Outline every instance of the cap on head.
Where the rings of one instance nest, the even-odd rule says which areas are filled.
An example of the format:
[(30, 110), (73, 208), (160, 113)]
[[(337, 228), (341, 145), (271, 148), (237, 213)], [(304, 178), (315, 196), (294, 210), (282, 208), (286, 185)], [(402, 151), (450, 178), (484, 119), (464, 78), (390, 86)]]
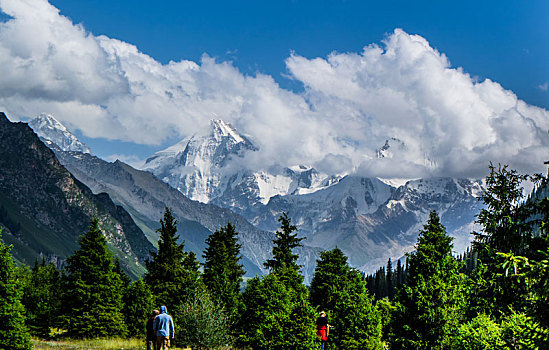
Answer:
[(160, 310), (161, 308), (161, 313), (167, 313), (167, 309), (166, 306), (161, 306)]
[(325, 316), (327, 314), (323, 311), (321, 311), (320, 314), (321, 316)]

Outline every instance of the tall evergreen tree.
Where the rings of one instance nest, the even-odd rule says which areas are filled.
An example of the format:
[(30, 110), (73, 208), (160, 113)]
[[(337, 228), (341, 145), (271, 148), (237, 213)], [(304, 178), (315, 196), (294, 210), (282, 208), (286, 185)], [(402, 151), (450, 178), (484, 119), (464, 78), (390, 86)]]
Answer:
[(67, 316), (69, 334), (76, 337), (126, 336), (126, 329), (122, 313), (122, 295), (123, 285), (118, 273), (116, 273), (112, 254), (108, 249), (106, 239), (100, 231), (98, 219), (94, 218), (91, 222), (88, 232), (79, 238), (80, 248), (71, 256), (67, 259), (67, 269), (68, 273), (66, 288), (66, 302), (69, 307)]
[(276, 272), (284, 268), (287, 268), (292, 270), (299, 271), (300, 267), (297, 263), (298, 255), (293, 253), (293, 249), (302, 246), (300, 242), (305, 238), (297, 238), (297, 227), (291, 224), (291, 220), (286, 213), (283, 213), (278, 220), (281, 224), (281, 230), (276, 232), (276, 239), (273, 241), (274, 245), (272, 250), (273, 258), (267, 260), (264, 266), (274, 272)]
[(239, 333), (238, 343), (242, 346), (250, 347), (255, 350), (273, 350), (284, 349), (307, 350), (313, 348), (314, 332), (314, 312), (306, 299), (307, 295), (304, 289), (295, 290), (287, 287), (285, 283), (278, 274), (271, 273), (262, 278), (256, 277), (249, 281), (243, 295), (240, 313), (240, 321), (238, 325)]
[(0, 228), (0, 321), (0, 348), (23, 350), (27, 350), (32, 348), (29, 331), (25, 324), (25, 309), (21, 301), (22, 293), (11, 254), (11, 246), (7, 246), (2, 242), (1, 237), (2, 232)]
[(62, 299), (60, 291), (62, 290), (60, 271), (51, 263), (47, 265), (43, 259), (41, 265), (36, 262), (29, 274), (27, 282), (25, 284), (23, 297), (22, 301), (27, 311), (27, 325), (29, 326), (31, 333), (44, 339), (50, 338), (50, 329), (59, 325), (61, 311), (60, 311)]
[(406, 285), (400, 289), (395, 298), (396, 309), (390, 337), (392, 349), (443, 349), (447, 344), (450, 333), (454, 330), (460, 320), (462, 309), (461, 278), (459, 274), (459, 265), (452, 255), (452, 238), (448, 236), (436, 212), (432, 211), (428, 221), (419, 235), (415, 252), (409, 254)]
[(523, 284), (518, 284), (504, 277), (499, 266), (498, 252), (511, 253), (521, 255), (525, 255), (530, 258), (531, 250), (536, 251), (540, 247), (531, 247), (533, 226), (536, 221), (531, 219), (535, 212), (534, 202), (524, 201), (522, 185), (530, 176), (520, 174), (514, 170), (509, 170), (506, 165), (496, 167), (490, 164), (490, 173), (486, 178), (486, 188), (481, 197), (486, 207), (478, 215), (477, 221), (482, 227), (481, 232), (475, 232), (474, 251), (474, 257), (478, 256), (477, 270), (471, 276), (469, 303), (469, 314), (487, 313), (497, 318), (509, 312), (509, 308), (519, 312), (525, 312), (529, 302), (523, 297), (528, 294), (527, 287)]
[(145, 283), (149, 286), (158, 303), (166, 305), (172, 309), (176, 308), (189, 298), (193, 296), (198, 285), (199, 274), (198, 270), (199, 266), (194, 253), (188, 253), (184, 251), (184, 241), (180, 244), (177, 243), (179, 236), (177, 233), (177, 222), (173, 216), (170, 208), (166, 208), (163, 217), (160, 221), (161, 226), (158, 230), (160, 237), (158, 243), (158, 252), (151, 252), (152, 258), (146, 262), (147, 271), (144, 278)]
[(281, 223), (281, 231), (277, 231), (273, 249), (273, 259), (266, 261), (265, 266), (271, 270), (269, 274), (263, 278), (255, 278), (250, 281), (243, 295), (238, 327), (240, 336), (239, 342), (254, 349), (311, 349), (314, 337), (314, 311), (309, 302), (308, 290), (303, 284), (303, 277), (300, 272), (300, 267), (297, 263), (298, 256), (291, 251), (300, 245), (301, 238), (297, 238), (296, 227), (290, 223), (290, 219), (285, 212), (279, 219)]
[(520, 174), (514, 170), (509, 170), (507, 165), (496, 167), (490, 164), (490, 174), (486, 178), (486, 189), (480, 198), (486, 206), (479, 213), (477, 221), (482, 227), (482, 231), (474, 233), (476, 250), (481, 253), (481, 258), (486, 262), (492, 262), (496, 252), (505, 252), (524, 253), (531, 237), (531, 223), (526, 219), (532, 215), (531, 206), (523, 204), (523, 190), (522, 183), (528, 179), (527, 175)]
[(337, 301), (335, 292), (344, 288), (348, 281), (348, 275), (350, 268), (347, 261), (347, 256), (337, 247), (329, 251), (325, 251), (321, 252), (315, 268), (315, 272), (311, 281), (310, 292), (310, 296), (311, 304), (318, 309), (327, 310), (333, 310)]
[(381, 349), (381, 323), (372, 305), (373, 300), (367, 293), (366, 286), (361, 273), (348, 265), (347, 258), (339, 248), (332, 249), (334, 250), (321, 252), (311, 284), (310, 293), (311, 303), (319, 309), (325, 310), (330, 317), (330, 324), (335, 327), (335, 331), (331, 333), (331, 341), (337, 348), (352, 349)]
[(393, 271), (391, 259), (389, 257), (386, 270), (386, 277), (387, 291), (387, 295), (391, 301), (392, 297), (393, 299), (394, 288), (393, 275)]
[(240, 265), (240, 252), (241, 246), (238, 242), (238, 235), (233, 224), (229, 223), (226, 226), (216, 231), (206, 239), (207, 246), (203, 256), (205, 260), (203, 278), (204, 282), (212, 297), (221, 304), (230, 315), (235, 314), (240, 292), (240, 285), (245, 272), (241, 263)]
[(396, 288), (399, 289), (405, 282), (404, 277), (404, 273), (405, 273), (402, 267), (402, 264), (400, 260), (397, 260), (396, 277)]

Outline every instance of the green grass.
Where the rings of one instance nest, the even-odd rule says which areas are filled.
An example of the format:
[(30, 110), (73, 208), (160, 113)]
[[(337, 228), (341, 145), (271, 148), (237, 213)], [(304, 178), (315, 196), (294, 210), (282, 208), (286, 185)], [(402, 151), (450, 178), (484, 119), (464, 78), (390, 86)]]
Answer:
[[(146, 349), (146, 345), (144, 339), (100, 339), (78, 340), (72, 340), (66, 339), (59, 341), (50, 341), (33, 339), (33, 349), (38, 350), (89, 350), (87, 349), (96, 350), (142, 350)], [(184, 350), (189, 348), (170, 347), (170, 350)], [(222, 350), (229, 350), (235, 348), (223, 348)]]
[[(55, 341), (33, 340), (34, 348), (36, 350), (53, 350), (51, 349), (60, 350), (82, 350), (86, 349), (109, 350), (121, 349), (128, 350), (141, 350), (146, 349), (145, 341), (141, 339), (91, 339), (87, 340), (69, 340)], [(175, 350), (176, 348), (170, 348)]]

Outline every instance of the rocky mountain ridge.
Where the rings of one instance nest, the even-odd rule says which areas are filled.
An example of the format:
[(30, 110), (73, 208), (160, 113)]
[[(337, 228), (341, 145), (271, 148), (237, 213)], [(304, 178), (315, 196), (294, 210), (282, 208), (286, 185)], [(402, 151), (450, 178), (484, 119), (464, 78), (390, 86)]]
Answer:
[(86, 231), (92, 218), (97, 218), (111, 248), (123, 267), (134, 277), (140, 275), (144, 270), (143, 262), (154, 248), (130, 216), (122, 207), (115, 205), (107, 194), (95, 194), (61, 165), (51, 150), (46, 146), (26, 123), (11, 123), (4, 113), (0, 113), (0, 209), (2, 213), (3, 241), (14, 245), (13, 254), (20, 261), (31, 264), (41, 256), (60, 263), (78, 247), (78, 237)]

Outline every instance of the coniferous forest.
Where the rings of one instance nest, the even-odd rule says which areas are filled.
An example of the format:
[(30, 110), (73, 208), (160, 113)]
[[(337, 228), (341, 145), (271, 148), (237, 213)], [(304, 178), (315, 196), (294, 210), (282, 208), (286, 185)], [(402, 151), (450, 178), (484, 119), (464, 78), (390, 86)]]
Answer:
[[(174, 346), (198, 349), (315, 349), (318, 345), (315, 322), (321, 309), (327, 313), (330, 325), (328, 349), (549, 349), (549, 243), (547, 225), (549, 218), (548, 177), (523, 175), (505, 166), (491, 166), (482, 198), (484, 207), (477, 217), (480, 230), (473, 232), (473, 245), (465, 252), (454, 252), (452, 241), (436, 212), (431, 212), (418, 237), (415, 250), (395, 262), (390, 260), (373, 275), (366, 275), (349, 265), (347, 258), (338, 247), (321, 253), (310, 286), (305, 285), (295, 250), (302, 240), (286, 212), (279, 217), (280, 227), (273, 242), (272, 257), (263, 263), (269, 274), (243, 281), (245, 272), (240, 261), (240, 247), (234, 225), (230, 223), (207, 237), (202, 267), (194, 253), (185, 251), (183, 243), (178, 243), (177, 223), (168, 207), (160, 221), (158, 251), (152, 252), (143, 278), (132, 282), (113, 256), (96, 220), (92, 220), (86, 233), (80, 237), (79, 248), (68, 259), (62, 271), (44, 261), (37, 261), (32, 267), (16, 266), (10, 254), (10, 247), (0, 242), (0, 348), (32, 349), (31, 339), (69, 338), (74, 339), (116, 337), (145, 339), (145, 323), (153, 310), (165, 304), (175, 323)], [(524, 195), (523, 186), (527, 183), (534, 185), (530, 195)]]

